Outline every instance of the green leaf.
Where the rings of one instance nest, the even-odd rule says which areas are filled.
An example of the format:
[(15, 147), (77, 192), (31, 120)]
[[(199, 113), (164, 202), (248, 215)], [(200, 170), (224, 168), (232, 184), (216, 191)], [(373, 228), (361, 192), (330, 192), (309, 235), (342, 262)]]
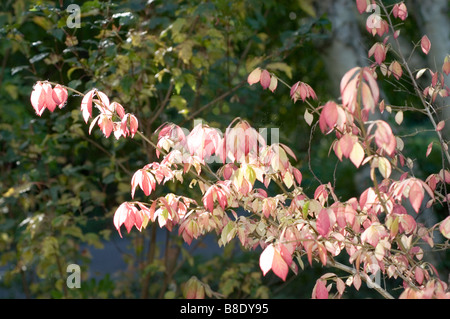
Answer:
[(43, 239), (41, 246), (41, 250), (44, 257), (47, 257), (58, 253), (59, 249), (58, 240), (54, 237), (52, 236), (48, 236)]
[(29, 62), (32, 63), (32, 64), (44, 59), (44, 58), (48, 56), (50, 54), (47, 52), (43, 52), (45, 53), (41, 53), (36, 55), (29, 59)]
[(289, 79), (292, 79), (292, 68), (287, 64), (283, 62), (275, 62), (267, 65), (266, 68), (270, 71), (280, 71), (284, 72)]
[(66, 236), (71, 236), (76, 237), (82, 239), (84, 239), (84, 236), (82, 232), (81, 228), (80, 228), (76, 226), (71, 226), (62, 230), (62, 234)]
[(223, 229), (221, 235), (221, 241), (223, 245), (224, 245), (230, 241), (232, 239), (233, 239), (236, 234), (236, 227), (235, 222), (231, 221), (229, 221), (225, 227)]
[(175, 95), (171, 97), (170, 101), (169, 106), (174, 107), (178, 110), (180, 110), (180, 111), (186, 108), (187, 102), (182, 96), (178, 95)]
[(310, 202), (308, 200), (303, 207), (302, 209), (303, 219), (307, 219), (309, 211), (309, 206)]

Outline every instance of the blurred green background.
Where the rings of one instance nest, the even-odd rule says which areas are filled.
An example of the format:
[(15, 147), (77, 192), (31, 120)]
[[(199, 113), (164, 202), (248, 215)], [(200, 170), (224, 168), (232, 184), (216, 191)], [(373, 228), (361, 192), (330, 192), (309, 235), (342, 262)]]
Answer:
[[(81, 98), (71, 93), (66, 108), (37, 117), (30, 103), (30, 95), (34, 83), (39, 80), (54, 81), (84, 92), (96, 87), (138, 117), (141, 131), (155, 142), (154, 131), (164, 122), (169, 121), (191, 130), (195, 118), (223, 130), (237, 116), (248, 120), (254, 128), (279, 128), (280, 141), (293, 149), (299, 160), (294, 164), (303, 172), (305, 192), (313, 192), (320, 182), (335, 184), (337, 194), (344, 200), (354, 196), (369, 185), (365, 173), (357, 173), (350, 161), (339, 162), (334, 154), (328, 155), (332, 139), (307, 125), (303, 118), (307, 104), (291, 102), (288, 88), (280, 84), (274, 94), (256, 85), (251, 87), (246, 83), (247, 75), (257, 66), (267, 68), (291, 85), (300, 80), (311, 85), (319, 97), (316, 106), (337, 98), (340, 78), (349, 67), (368, 64), (367, 51), (377, 38), (366, 33), (364, 24), (365, 15), (359, 16), (353, 0), (340, 7), (339, 2), (303, 0), (289, 1), (157, 1), (2, 1), (0, 13), (0, 175), (0, 298), (182, 298), (182, 285), (193, 275), (227, 298), (309, 298), (316, 279), (327, 270), (319, 266), (306, 269), (284, 283), (270, 273), (264, 278), (258, 266), (259, 252), (243, 252), (235, 240), (223, 249), (212, 234), (185, 246), (175, 230), (172, 235), (155, 224), (140, 233), (135, 228), (121, 240), (114, 229), (112, 218), (116, 207), (130, 198), (130, 179), (135, 170), (157, 159), (154, 152), (137, 136), (133, 139), (105, 139), (98, 128), (90, 135), (79, 110)], [(413, 158), (415, 176), (425, 178), (443, 167), (437, 143), (429, 157), (425, 158), (426, 146), (435, 139), (429, 123), (413, 112), (406, 112), (404, 126), (407, 132), (419, 132), (410, 137), (405, 136), (405, 155)], [(393, 83), (392, 78), (383, 83), (383, 97), (395, 109), (395, 105), (414, 105), (418, 101), (411, 95), (408, 81)], [(410, 12), (410, 18), (404, 22), (402, 33), (406, 46), (422, 37), (417, 33), (420, 16)], [(170, 192), (199, 198), (187, 185), (168, 183), (152, 194), (152, 199)], [(73, 263), (81, 265), (81, 289), (68, 289), (66, 266)], [(66, 22), (75, 16), (65, 9), (74, 2), (80, 10), (80, 26), (71, 29)], [(369, 288), (359, 292), (348, 292), (345, 297), (377, 297)], [(448, 255), (437, 255), (438, 269), (445, 272), (449, 265)], [(439, 220), (448, 212), (438, 208), (431, 213)], [(428, 61), (419, 58), (412, 62), (427, 65)], [(397, 135), (406, 134), (396, 125)], [(146, 200), (140, 192), (137, 199)], [(393, 115), (386, 119), (393, 122)]]

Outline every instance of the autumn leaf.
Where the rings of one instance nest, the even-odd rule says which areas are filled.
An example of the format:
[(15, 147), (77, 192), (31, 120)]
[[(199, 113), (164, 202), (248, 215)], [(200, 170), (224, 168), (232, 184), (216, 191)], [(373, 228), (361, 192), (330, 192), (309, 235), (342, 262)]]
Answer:
[(403, 21), (407, 18), (408, 14), (407, 8), (405, 4), (402, 2), (398, 4), (396, 4), (394, 5), (393, 10), (392, 12), (395, 18), (399, 18)]
[(450, 55), (447, 55), (444, 60), (444, 62), (442, 68), (443, 73), (444, 73), (448, 76), (450, 73)]
[(52, 95), (52, 97), (57, 106), (61, 109), (62, 108), (63, 108), (67, 100), (68, 96), (68, 94), (67, 89), (58, 84), (53, 88)]
[(385, 151), (388, 155), (392, 157), (394, 155), (397, 143), (395, 137), (392, 132), (392, 130), (388, 123), (380, 120), (376, 122), (377, 128), (375, 132), (375, 141), (378, 147)]
[(439, 227), (440, 232), (448, 239), (450, 239), (450, 216), (449, 216), (444, 219)]
[(304, 115), (304, 118), (306, 122), (309, 126), (311, 126), (314, 119), (314, 117), (311, 113), (310, 114), (306, 108)]
[(431, 47), (431, 43), (429, 39), (426, 35), (424, 35), (421, 40), (421, 48), (424, 53), (427, 54), (429, 53)]
[(442, 120), (437, 124), (436, 129), (436, 131), (441, 131), (445, 126), (445, 122), (446, 121)]
[(326, 285), (326, 281), (321, 279), (318, 279), (313, 289), (313, 293), (312, 298), (315, 299), (328, 299), (329, 295)]
[(272, 244), (269, 244), (264, 250), (260, 256), (260, 267), (262, 271), (264, 276), (266, 275), (269, 270), (271, 270), (280, 278), (285, 282), (289, 269), (289, 265), (293, 262), (287, 249), (284, 245), (279, 244), (277, 248)]
[(366, 0), (356, 0), (356, 2), (357, 8), (360, 14), (361, 14), (366, 11), (366, 10), (368, 6), (368, 1)]
[(277, 77), (273, 76), (272, 76), (270, 81), (269, 90), (271, 90), (273, 93), (277, 87), (278, 81)]
[(258, 82), (260, 82), (262, 70), (258, 67), (259, 68), (254, 69), (249, 75), (247, 79), (247, 82), (250, 84), (248, 85), (252, 85)]
[(329, 133), (333, 129), (337, 122), (338, 118), (338, 112), (336, 103), (329, 101), (324, 106), (319, 119), (319, 124), (320, 128), (323, 133)]
[(321, 235), (326, 238), (331, 228), (329, 215), (326, 209), (322, 209), (319, 214), (317, 218), (316, 224), (317, 230), (319, 233)]
[(270, 73), (266, 70), (262, 70), (260, 78), (260, 83), (264, 90), (265, 89), (266, 89), (270, 86), (271, 82), (271, 78)]
[(401, 77), (403, 73), (402, 68), (399, 62), (395, 61), (394, 61), (390, 64), (389, 68), (389, 71), (392, 72), (392, 73), (397, 80), (399, 80)]
[(424, 198), (424, 191), (422, 185), (419, 181), (413, 181), (415, 182), (411, 182), (409, 193), (408, 197), (409, 197), (410, 202), (414, 210), (418, 213), (421, 205)]
[(373, 222), (363, 233), (361, 236), (361, 241), (364, 243), (368, 243), (374, 247), (376, 247), (380, 239), (381, 239), (388, 236), (388, 234), (386, 230), (383, 225), (382, 225), (378, 222)]
[(81, 105), (81, 109), (84, 120), (87, 124), (88, 119), (91, 117), (92, 117), (92, 107), (93, 97), (96, 91), (97, 90), (93, 89), (86, 93), (82, 100)]
[(374, 56), (374, 58), (377, 64), (380, 65), (381, 65), (386, 58), (387, 48), (383, 43), (376, 42), (372, 47), (371, 47), (368, 53), (368, 57)]
[(432, 142), (430, 143), (429, 144), (427, 148), (426, 155), (426, 157), (428, 157), (432, 150), (433, 142)]
[(389, 178), (390, 175), (392, 170), (391, 165), (388, 159), (384, 157), (380, 157), (379, 159), (378, 157), (378, 169), (384, 178)]
[(357, 169), (361, 165), (364, 159), (365, 153), (363, 148), (359, 142), (358, 142), (354, 144), (351, 152), (349, 157), (352, 162), (355, 166)]
[(401, 124), (403, 121), (403, 113), (404, 112), (400, 111), (395, 115), (395, 121), (398, 125), (402, 125)]

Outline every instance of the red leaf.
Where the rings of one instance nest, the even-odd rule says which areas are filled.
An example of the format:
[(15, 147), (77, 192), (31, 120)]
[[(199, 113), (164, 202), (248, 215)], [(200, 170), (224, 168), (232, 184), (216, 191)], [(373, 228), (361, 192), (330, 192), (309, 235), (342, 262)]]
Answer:
[(209, 212), (213, 212), (214, 206), (213, 193), (214, 195), (214, 188), (212, 185), (207, 191), (203, 197), (202, 201), (204, 206)]
[(421, 40), (421, 48), (424, 53), (427, 54), (429, 53), (431, 47), (431, 43), (429, 39), (426, 35), (424, 35)]

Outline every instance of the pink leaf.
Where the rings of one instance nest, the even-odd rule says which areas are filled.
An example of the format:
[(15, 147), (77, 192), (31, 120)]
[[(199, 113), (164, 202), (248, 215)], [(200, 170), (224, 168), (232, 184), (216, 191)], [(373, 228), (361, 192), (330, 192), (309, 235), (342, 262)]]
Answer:
[(433, 142), (432, 142), (428, 145), (426, 153), (426, 157), (428, 157), (432, 150)]
[(327, 289), (326, 286), (326, 281), (319, 279), (318, 279), (313, 290), (313, 298), (316, 299), (328, 299), (329, 294)]
[(415, 269), (415, 278), (418, 284), (421, 285), (423, 281), (424, 277), (424, 271), (421, 267), (417, 266)]
[(302, 174), (299, 169), (293, 168), (293, 173), (296, 181), (298, 185), (301, 185), (302, 179)]
[(321, 113), (319, 121), (319, 126), (323, 133), (325, 133), (333, 129), (338, 119), (338, 114), (337, 105), (333, 102), (331, 101), (326, 103)]
[(416, 181), (415, 181), (410, 185), (409, 198), (410, 202), (414, 210), (418, 213), (421, 205), (424, 198), (424, 191), (422, 186), (420, 182)]
[(388, 155), (392, 157), (394, 154), (396, 146), (396, 141), (395, 137), (392, 132), (392, 130), (388, 123), (387, 123), (383, 121), (377, 121), (377, 129), (375, 133), (375, 141), (378, 147), (379, 147), (385, 151)]
[(351, 153), (356, 141), (353, 135), (349, 134), (345, 134), (339, 141), (339, 145), (342, 152), (342, 155), (347, 158), (350, 156), (350, 152)]
[(341, 296), (344, 293), (346, 286), (343, 280), (339, 278), (337, 278), (336, 281), (336, 286), (339, 293)]
[(327, 236), (329, 231), (330, 231), (330, 219), (328, 213), (326, 209), (322, 209), (319, 214), (317, 218), (316, 227), (317, 225), (317, 230), (321, 236), (325, 237)]
[(280, 278), (285, 282), (289, 269), (288, 265), (285, 260), (277, 249), (274, 250), (274, 255), (272, 263), (272, 271)]
[(53, 99), (60, 109), (64, 106), (67, 100), (68, 96), (68, 94), (67, 89), (58, 84), (53, 88), (52, 97)]
[(429, 39), (426, 35), (424, 35), (421, 40), (421, 48), (424, 53), (427, 54), (429, 53), (431, 47), (431, 43)]
[(443, 120), (439, 122), (436, 127), (436, 131), (441, 131), (445, 126), (445, 121)]
[(366, 11), (368, 4), (367, 5), (367, 0), (356, 0), (356, 2), (357, 8), (360, 14), (361, 14)]
[(267, 89), (270, 85), (271, 81), (271, 77), (269, 72), (267, 70), (263, 70), (261, 74), (260, 80), (261, 86), (264, 88), (262, 89)]
[(361, 279), (359, 274), (356, 274), (353, 279), (353, 284), (357, 291), (358, 290), (359, 290), (361, 286)]
[(406, 6), (402, 1), (400, 4), (395, 4), (393, 10), (393, 14), (395, 18), (399, 18), (403, 21), (407, 18), (408, 14), (408, 12)]

